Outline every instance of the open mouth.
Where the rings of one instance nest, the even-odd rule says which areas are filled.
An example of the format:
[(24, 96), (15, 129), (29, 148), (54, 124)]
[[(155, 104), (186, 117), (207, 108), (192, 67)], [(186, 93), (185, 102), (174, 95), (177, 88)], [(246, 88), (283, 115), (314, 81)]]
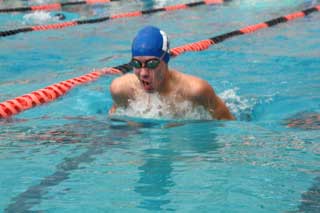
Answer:
[(141, 82), (143, 86), (144, 89), (148, 91), (154, 90), (153, 89), (153, 88), (150, 82), (149, 82), (142, 80), (141, 81)]

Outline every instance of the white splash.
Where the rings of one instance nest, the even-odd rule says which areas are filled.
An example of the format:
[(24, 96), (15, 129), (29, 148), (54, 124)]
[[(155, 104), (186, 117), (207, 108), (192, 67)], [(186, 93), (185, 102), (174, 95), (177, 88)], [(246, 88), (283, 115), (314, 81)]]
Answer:
[[(147, 94), (144, 96), (140, 96), (137, 100), (129, 102), (129, 106), (126, 108), (118, 108), (115, 115), (120, 116), (136, 117), (150, 119), (158, 119), (191, 120), (212, 120), (210, 113), (201, 106), (194, 107), (192, 103), (188, 101), (185, 101), (177, 103), (172, 100), (165, 100), (157, 94)], [(224, 101), (231, 112), (236, 118), (238, 120), (244, 120), (248, 121), (253, 119), (253, 113), (254, 109), (257, 104), (261, 104), (261, 100), (256, 97), (242, 97), (237, 94), (238, 88), (234, 88), (232, 89), (228, 89), (219, 94), (219, 97)], [(272, 100), (272, 96), (266, 99), (263, 99), (263, 103), (267, 102)]]
[(47, 24), (48, 22), (57, 21), (58, 19), (57, 17), (51, 16), (52, 15), (48, 12), (42, 11), (35, 11), (35, 12), (24, 15), (23, 20), (24, 18), (24, 24)]
[(192, 103), (188, 101), (179, 102), (175, 102), (172, 100), (165, 100), (158, 95), (160, 94), (146, 94), (145, 96), (141, 96), (137, 99), (129, 102), (129, 106), (126, 108), (118, 108), (115, 115), (120, 116), (139, 117), (143, 118), (156, 119), (173, 119), (194, 120), (208, 120), (212, 119), (209, 113), (204, 108), (200, 106), (194, 107)]
[(34, 0), (30, 1), (30, 4), (36, 5), (39, 4), (49, 3), (51, 1), (49, 0)]
[(250, 105), (248, 100), (246, 99), (241, 98), (240, 96), (236, 94), (236, 91), (239, 89), (237, 88), (233, 89), (230, 89), (226, 90), (220, 94), (219, 95), (225, 102), (230, 111), (235, 114), (239, 114), (242, 111), (244, 111), (253, 106), (251, 105)]
[(167, 3), (167, 1), (165, 0), (154, 0), (155, 5), (153, 6), (156, 8), (164, 7)]
[(224, 101), (232, 113), (238, 120), (242, 120), (249, 121), (253, 119), (254, 117), (254, 110), (257, 105), (271, 102), (273, 100), (273, 96), (267, 97), (241, 97), (241, 96), (237, 94), (238, 88), (233, 88), (235, 89), (230, 89), (226, 90), (220, 94), (219, 95)]

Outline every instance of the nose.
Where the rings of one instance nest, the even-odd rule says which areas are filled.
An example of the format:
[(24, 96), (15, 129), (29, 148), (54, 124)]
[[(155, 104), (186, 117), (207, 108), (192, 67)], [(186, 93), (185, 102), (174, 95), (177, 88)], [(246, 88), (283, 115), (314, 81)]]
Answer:
[(147, 79), (149, 77), (150, 73), (148, 69), (144, 67), (140, 69), (140, 78), (143, 79)]

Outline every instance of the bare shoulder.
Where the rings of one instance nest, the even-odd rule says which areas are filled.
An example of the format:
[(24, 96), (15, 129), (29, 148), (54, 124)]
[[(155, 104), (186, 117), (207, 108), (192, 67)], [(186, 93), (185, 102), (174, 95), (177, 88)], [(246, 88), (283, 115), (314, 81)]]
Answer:
[(110, 113), (114, 112), (118, 106), (126, 106), (128, 105), (128, 101), (134, 97), (134, 92), (136, 89), (138, 80), (136, 76), (133, 74), (129, 73), (114, 79), (110, 85), (110, 92), (114, 102), (113, 106), (110, 111)]
[(129, 74), (126, 74), (114, 79), (111, 83), (110, 86), (110, 91), (112, 95), (129, 96), (129, 95), (137, 81), (137, 79), (135, 75), (131, 73), (127, 73)]
[(175, 76), (179, 79), (181, 87), (180, 90), (181, 88), (184, 92), (184, 94), (190, 97), (195, 97), (209, 92), (210, 93), (214, 93), (213, 89), (210, 84), (206, 81), (198, 77), (175, 71), (173, 71)]
[(232, 120), (234, 119), (233, 115), (232, 115), (221, 98), (217, 96), (213, 88), (207, 81), (192, 75), (185, 74), (178, 72), (174, 72), (174, 76), (175, 75), (179, 82), (179, 89), (183, 95), (194, 103), (204, 106), (211, 114), (213, 118), (219, 119), (223, 119)]

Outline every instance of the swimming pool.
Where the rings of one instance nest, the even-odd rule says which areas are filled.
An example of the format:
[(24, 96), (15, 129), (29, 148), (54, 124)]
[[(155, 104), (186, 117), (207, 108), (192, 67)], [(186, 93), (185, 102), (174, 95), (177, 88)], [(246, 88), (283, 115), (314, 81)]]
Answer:
[[(319, 212), (320, 165), (319, 122), (305, 128), (288, 128), (287, 123), (291, 120), (319, 113), (320, 95), (320, 21), (320, 12), (309, 16), (250, 34), (236, 37), (211, 47), (207, 51), (186, 53), (169, 62), (173, 68), (205, 78), (226, 102), (238, 120), (233, 122), (199, 121), (187, 121), (182, 125), (166, 129), (166, 121), (159, 119), (143, 120), (143, 127), (132, 127), (108, 120), (106, 113), (112, 102), (107, 86), (115, 76), (105, 76), (89, 84), (77, 87), (61, 98), (49, 104), (37, 107), (15, 116), (10, 121), (1, 121), (0, 139), (0, 212), (143, 212), (154, 211), (205, 212)], [(319, 1), (249, 1), (238, 1), (234, 0), (222, 5), (202, 6), (196, 8), (125, 19), (118, 19), (97, 24), (77, 26), (58, 30), (24, 33), (9, 37), (0, 38), (0, 56), (1, 75), (0, 86), (1, 102), (63, 80), (86, 74), (95, 68), (120, 65), (129, 61), (131, 39), (138, 29), (147, 24), (157, 25), (168, 33), (173, 47), (197, 41), (308, 8)], [(155, 2), (142, 3), (121, 1), (102, 6), (90, 7), (86, 6), (64, 11), (67, 20), (86, 18), (104, 13), (113, 13), (138, 10), (152, 6)], [(32, 25), (44, 16), (49, 18), (43, 22), (56, 22), (50, 16), (36, 14), (32, 20), (25, 17), (26, 14), (0, 14), (1, 30)], [(168, 1), (165, 5), (190, 2), (186, 1)]]

